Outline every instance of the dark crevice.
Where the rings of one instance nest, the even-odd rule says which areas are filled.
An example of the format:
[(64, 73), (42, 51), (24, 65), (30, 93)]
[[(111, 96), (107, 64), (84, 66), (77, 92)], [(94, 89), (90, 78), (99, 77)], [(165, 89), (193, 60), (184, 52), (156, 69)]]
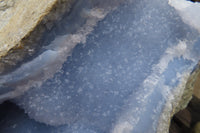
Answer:
[(200, 133), (200, 74), (199, 74), (196, 79), (195, 83), (193, 85), (193, 97), (186, 108), (180, 111), (174, 115), (171, 121), (170, 130), (169, 128), (169, 133)]
[(189, 1), (196, 2), (200, 2), (200, 0), (191, 0)]
[(171, 121), (170, 129), (169, 133), (199, 133), (200, 131), (196, 132), (197, 131), (193, 131), (195, 126), (200, 122), (200, 99), (194, 96), (193, 96), (192, 100), (191, 100), (186, 109), (182, 110), (175, 114)]

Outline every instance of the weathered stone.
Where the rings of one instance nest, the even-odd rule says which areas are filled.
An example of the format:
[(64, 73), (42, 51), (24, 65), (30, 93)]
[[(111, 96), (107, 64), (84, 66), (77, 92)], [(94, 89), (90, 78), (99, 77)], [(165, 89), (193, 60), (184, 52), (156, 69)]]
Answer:
[(199, 81), (199, 82), (195, 82), (194, 87), (194, 91), (193, 92), (194, 96), (195, 96), (200, 99), (200, 74), (199, 74), (197, 78), (197, 81)]
[(191, 99), (192, 99), (193, 92), (194, 86), (195, 88), (194, 83), (195, 83), (197, 79), (197, 75), (199, 75), (200, 71), (200, 66), (198, 65), (194, 72), (188, 77), (186, 79), (181, 85), (174, 89), (173, 93), (174, 95), (174, 99), (171, 101), (167, 101), (166, 106), (163, 111), (158, 128), (158, 133), (166, 132), (166, 133), (168, 132), (171, 120), (174, 115), (175, 114), (186, 107)]
[(0, 10), (0, 19), (1, 17), (0, 26), (0, 56), (2, 56), (6, 54), (8, 50), (9, 50), (18, 44), (21, 40), (23, 38), (31, 31), (36, 27), (36, 26), (42, 19), (50, 10), (57, 0), (42, 0), (44, 1), (36, 0), (19, 0), (15, 1), (15, 5), (13, 0), (13, 4), (8, 4), (7, 0), (3, 0), (1, 1)]
[(12, 0), (0, 0), (0, 10), (2, 11), (3, 10), (4, 11), (9, 8), (14, 6), (14, 3), (16, 3)]
[(32, 55), (35, 51), (36, 47), (38, 47), (37, 43), (40, 38), (40, 35), (47, 29), (51, 29), (54, 22), (59, 20), (64, 12), (69, 11), (71, 5), (74, 0), (41, 0), (43, 1), (37, 0), (15, 0), (17, 1), (9, 0), (10, 1), (5, 0), (1, 0), (0, 3), (0, 74), (6, 71), (5, 69), (11, 68), (17, 64), (25, 58), (23, 57), (28, 57)]

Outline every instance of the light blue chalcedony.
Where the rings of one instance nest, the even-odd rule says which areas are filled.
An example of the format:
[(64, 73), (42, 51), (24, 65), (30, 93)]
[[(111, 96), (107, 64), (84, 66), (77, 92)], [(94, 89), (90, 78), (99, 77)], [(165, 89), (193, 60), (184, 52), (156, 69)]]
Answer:
[[(7, 124), (1, 124), (0, 132), (10, 132), (17, 133), (21, 132), (42, 133), (107, 133), (111, 132), (116, 133), (155, 133), (157, 129), (162, 112), (167, 102), (174, 99), (173, 91), (181, 84), (186, 82), (183, 77), (191, 73), (200, 58), (200, 35), (197, 29), (185, 23), (174, 8), (169, 5), (167, 0), (133, 0), (131, 1), (124, 1), (119, 5), (107, 7), (100, 1), (97, 1), (104, 6), (93, 5), (89, 6), (83, 2), (77, 2), (69, 15), (64, 18), (56, 30), (50, 31), (56, 35), (53, 41), (49, 41), (49, 45), (43, 48), (41, 54), (31, 61), (21, 66), (11, 73), (0, 77), (1, 86), (0, 91), (2, 95), (0, 95), (1, 100), (6, 100), (10, 98), (14, 98), (14, 102), (20, 107), (25, 110), (26, 115), (19, 111), (16, 112), (16, 119), (10, 118), (0, 120)], [(9, 93), (5, 93), (8, 89)]]

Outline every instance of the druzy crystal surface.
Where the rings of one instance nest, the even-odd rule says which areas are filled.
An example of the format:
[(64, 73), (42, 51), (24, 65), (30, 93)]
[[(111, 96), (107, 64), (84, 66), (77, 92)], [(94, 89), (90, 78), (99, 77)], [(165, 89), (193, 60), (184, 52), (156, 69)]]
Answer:
[(0, 77), (1, 88), (0, 89), (0, 100), (8, 100), (10, 99), (25, 111), (15, 111), (16, 118), (9, 117), (1, 120), (0, 129), (1, 132), (11, 132), (16, 133), (20, 132), (47, 133), (110, 133), (156, 133), (160, 117), (168, 101), (175, 99), (174, 90), (182, 84), (186, 83), (188, 75), (193, 71), (200, 58), (200, 29), (192, 23), (188, 23), (187, 18), (182, 15), (183, 8), (177, 9), (177, 5), (166, 0), (143, 0), (117, 1), (110, 2), (100, 1), (93, 3), (88, 0), (81, 2), (77, 2), (72, 9), (71, 13), (65, 16), (57, 26), (44, 37), (44, 45), (38, 55), (33, 59), (23, 64), (15, 70), (8, 74)]

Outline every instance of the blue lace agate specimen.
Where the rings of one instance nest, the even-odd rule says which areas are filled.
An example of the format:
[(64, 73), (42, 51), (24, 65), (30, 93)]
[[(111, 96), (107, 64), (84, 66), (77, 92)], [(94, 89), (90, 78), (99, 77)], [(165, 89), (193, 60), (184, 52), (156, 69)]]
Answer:
[[(13, 102), (26, 111), (25, 114), (21, 111), (16, 111), (16, 118), (9, 117), (0, 121), (7, 124), (1, 124), (0, 132), (8, 132), (17, 133), (21, 132), (42, 133), (139, 133), (153, 133), (158, 132), (159, 123), (163, 116), (163, 110), (167, 107), (169, 111), (172, 110), (172, 103), (177, 97), (181, 95), (190, 74), (197, 64), (200, 57), (200, 30), (194, 23), (187, 23), (187, 17), (183, 17), (182, 12), (182, 7), (178, 7), (175, 1), (170, 3), (166, 0), (134, 0), (108, 3), (102, 4), (106, 1), (99, 1), (91, 4), (88, 0), (87, 3), (83, 2), (77, 2), (69, 15), (64, 17), (60, 24), (48, 34), (56, 34), (55, 38), (44, 38), (48, 40), (48, 45), (44, 46), (39, 55), (34, 59), (22, 65), (14, 71), (6, 75), (0, 77), (1, 88), (0, 89), (0, 100), (2, 101), (14, 98)], [(200, 16), (196, 17), (199, 21)], [(105, 6), (109, 4), (113, 6)]]

